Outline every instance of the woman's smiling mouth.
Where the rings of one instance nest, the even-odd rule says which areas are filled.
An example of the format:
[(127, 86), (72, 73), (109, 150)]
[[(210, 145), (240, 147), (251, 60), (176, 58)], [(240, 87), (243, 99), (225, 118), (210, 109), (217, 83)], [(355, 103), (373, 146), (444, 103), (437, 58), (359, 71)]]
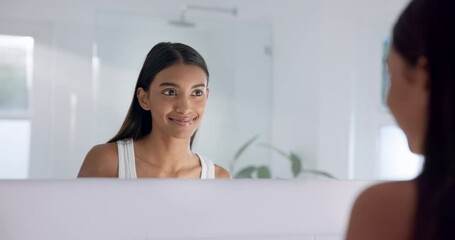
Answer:
[(198, 117), (190, 118), (173, 118), (169, 117), (168, 119), (172, 121), (178, 125), (183, 126), (188, 126), (194, 122), (197, 118)]

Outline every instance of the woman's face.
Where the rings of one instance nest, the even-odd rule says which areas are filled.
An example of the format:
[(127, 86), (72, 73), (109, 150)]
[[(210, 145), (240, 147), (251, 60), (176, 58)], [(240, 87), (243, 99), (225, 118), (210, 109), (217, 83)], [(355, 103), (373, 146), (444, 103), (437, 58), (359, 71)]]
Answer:
[(427, 120), (428, 90), (428, 80), (427, 63), (424, 58), (420, 58), (416, 66), (410, 66), (398, 52), (393, 47), (389, 50), (388, 59), (388, 67), (391, 79), (391, 83), (387, 100), (387, 103), (398, 124), (407, 136), (408, 144), (412, 152), (419, 154), (423, 154), (423, 146), (425, 137)]
[(143, 91), (143, 89), (138, 89), (137, 95), (143, 108), (151, 111), (152, 117), (152, 132), (157, 131), (164, 135), (179, 139), (188, 139), (192, 136), (199, 126), (205, 111), (206, 104), (208, 96), (207, 77), (204, 71), (198, 66), (179, 63), (166, 68), (161, 71), (157, 74), (152, 82), (148, 92)]

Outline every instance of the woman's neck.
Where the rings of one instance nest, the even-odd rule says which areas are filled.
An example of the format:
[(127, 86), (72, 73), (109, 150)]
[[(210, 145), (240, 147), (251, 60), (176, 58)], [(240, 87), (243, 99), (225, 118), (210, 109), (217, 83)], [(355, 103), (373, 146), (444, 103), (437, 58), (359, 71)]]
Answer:
[(135, 150), (137, 157), (146, 162), (154, 165), (160, 168), (165, 169), (173, 170), (194, 164), (195, 157), (190, 148), (190, 139), (178, 139), (170, 136), (166, 136), (161, 134), (153, 132), (139, 140), (135, 141)]

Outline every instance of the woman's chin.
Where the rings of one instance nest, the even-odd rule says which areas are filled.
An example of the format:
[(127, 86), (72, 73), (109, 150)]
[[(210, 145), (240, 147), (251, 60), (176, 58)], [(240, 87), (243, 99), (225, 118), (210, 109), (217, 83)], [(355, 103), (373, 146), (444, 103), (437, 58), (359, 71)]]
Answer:
[(420, 155), (423, 155), (423, 144), (422, 144), (418, 142), (410, 142), (409, 140), (409, 148), (412, 153)]

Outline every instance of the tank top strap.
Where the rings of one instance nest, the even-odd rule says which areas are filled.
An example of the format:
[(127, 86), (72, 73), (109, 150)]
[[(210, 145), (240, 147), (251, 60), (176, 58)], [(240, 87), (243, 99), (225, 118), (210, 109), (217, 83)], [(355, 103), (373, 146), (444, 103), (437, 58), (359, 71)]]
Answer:
[(128, 138), (130, 139), (126, 139), (117, 141), (118, 153), (118, 159), (119, 163), (118, 172), (118, 178), (125, 179), (136, 179), (137, 177), (135, 162), (134, 147), (132, 138)]
[(198, 157), (201, 163), (201, 169), (202, 167), (201, 174), (201, 179), (215, 179), (215, 167), (213, 163), (210, 159), (203, 157), (202, 155), (196, 154)]

